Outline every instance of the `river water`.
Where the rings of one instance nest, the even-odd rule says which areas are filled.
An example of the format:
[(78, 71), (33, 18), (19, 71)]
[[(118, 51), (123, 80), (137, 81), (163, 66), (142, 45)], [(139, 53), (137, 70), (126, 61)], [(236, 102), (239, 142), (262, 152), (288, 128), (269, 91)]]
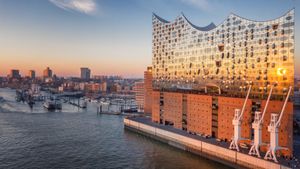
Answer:
[(171, 147), (143, 136), (123, 129), (123, 116), (103, 115), (97, 115), (95, 105), (89, 104), (87, 110), (82, 110), (70, 105), (63, 104), (63, 110), (58, 112), (48, 112), (42, 108), (41, 102), (34, 106), (32, 111), (27, 104), (20, 103), (16, 103), (14, 99), (15, 91), (8, 89), (0, 89), (0, 96), (4, 97), (6, 101), (0, 104), (0, 168), (40, 168), (42, 169), (49, 168), (131, 168), (143, 169), (144, 168), (181, 169), (204, 168), (202, 169), (229, 168), (223, 165)]

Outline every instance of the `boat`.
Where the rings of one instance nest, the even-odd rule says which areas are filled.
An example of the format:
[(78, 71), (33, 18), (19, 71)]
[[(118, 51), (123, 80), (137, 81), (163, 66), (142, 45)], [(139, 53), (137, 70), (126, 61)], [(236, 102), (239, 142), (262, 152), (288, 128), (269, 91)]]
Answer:
[(98, 103), (98, 100), (94, 99), (91, 99), (90, 102), (93, 103)]
[(134, 113), (138, 112), (137, 108), (130, 108), (128, 109), (124, 109), (123, 112), (126, 113)]
[(4, 102), (6, 100), (4, 98), (0, 96), (0, 102)]
[(79, 107), (82, 108), (87, 108), (87, 101), (85, 99), (81, 99), (79, 102)]
[(44, 102), (43, 105), (46, 109), (51, 110), (55, 110), (56, 109), (56, 105), (54, 101), (48, 100)]
[(48, 101), (45, 101), (43, 105), (46, 109), (51, 110), (55, 110), (56, 109), (61, 110), (62, 109), (62, 105), (60, 101), (54, 100), (56, 101), (50, 100), (46, 100)]
[(55, 101), (55, 109), (61, 110), (62, 108), (62, 103), (59, 101)]

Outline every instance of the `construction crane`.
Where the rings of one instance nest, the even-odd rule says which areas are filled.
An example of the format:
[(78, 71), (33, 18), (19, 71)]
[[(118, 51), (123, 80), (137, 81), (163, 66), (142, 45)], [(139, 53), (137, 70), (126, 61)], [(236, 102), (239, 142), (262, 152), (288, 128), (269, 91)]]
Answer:
[(242, 110), (238, 109), (235, 109), (234, 116), (234, 120), (233, 118), (232, 123), (234, 127), (234, 135), (231, 142), (229, 149), (236, 149), (238, 152), (239, 150), (238, 142), (241, 140), (241, 127), (242, 117), (245, 110), (246, 104), (248, 100), (249, 95), (252, 87), (252, 85), (250, 85), (247, 93), (246, 98), (243, 105)]
[(290, 86), (282, 108), (278, 119), (278, 114), (274, 113), (271, 114), (271, 119), (270, 123), (268, 127), (268, 131), (270, 132), (270, 145), (268, 150), (264, 158), (265, 159), (270, 160), (274, 160), (275, 162), (279, 162), (278, 161), (276, 157), (276, 151), (280, 149), (286, 149), (288, 148), (280, 147), (279, 148), (278, 141), (278, 131), (282, 117), (283, 117), (284, 111), (288, 100), (292, 89), (292, 86)]
[(255, 155), (259, 157), (261, 157), (260, 155), (259, 148), (262, 142), (262, 135), (261, 137), (262, 131), (262, 125), (265, 114), (269, 103), (269, 101), (271, 97), (273, 89), (273, 87), (277, 85), (278, 84), (275, 84), (271, 86), (267, 100), (262, 114), (261, 113), (260, 111), (256, 111), (255, 114), (254, 122), (252, 123), (252, 127), (254, 130), (254, 137), (253, 144), (250, 149), (249, 154), (250, 155)]

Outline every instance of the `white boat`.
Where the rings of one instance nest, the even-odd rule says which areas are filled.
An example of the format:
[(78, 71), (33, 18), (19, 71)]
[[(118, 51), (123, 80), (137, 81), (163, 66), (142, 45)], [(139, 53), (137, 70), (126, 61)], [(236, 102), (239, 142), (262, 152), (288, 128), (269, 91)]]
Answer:
[(98, 103), (98, 100), (93, 99), (89, 102), (94, 103)]

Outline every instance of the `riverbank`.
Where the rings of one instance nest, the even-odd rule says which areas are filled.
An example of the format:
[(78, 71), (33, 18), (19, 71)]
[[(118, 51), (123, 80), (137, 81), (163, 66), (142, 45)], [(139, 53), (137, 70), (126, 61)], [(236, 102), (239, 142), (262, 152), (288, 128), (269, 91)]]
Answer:
[(157, 140), (177, 148), (187, 151), (218, 162), (234, 168), (256, 168), (279, 169), (288, 169), (290, 168), (286, 162), (286, 164), (276, 163), (259, 158), (254, 157), (247, 154), (247, 151), (243, 151), (239, 152), (228, 149), (227, 143), (221, 143), (213, 139), (206, 139), (195, 135), (191, 135), (184, 131), (173, 128), (173, 127), (161, 125), (154, 123), (152, 123), (150, 118), (138, 117), (140, 118), (130, 118), (124, 119), (124, 127), (129, 130), (139, 133)]

